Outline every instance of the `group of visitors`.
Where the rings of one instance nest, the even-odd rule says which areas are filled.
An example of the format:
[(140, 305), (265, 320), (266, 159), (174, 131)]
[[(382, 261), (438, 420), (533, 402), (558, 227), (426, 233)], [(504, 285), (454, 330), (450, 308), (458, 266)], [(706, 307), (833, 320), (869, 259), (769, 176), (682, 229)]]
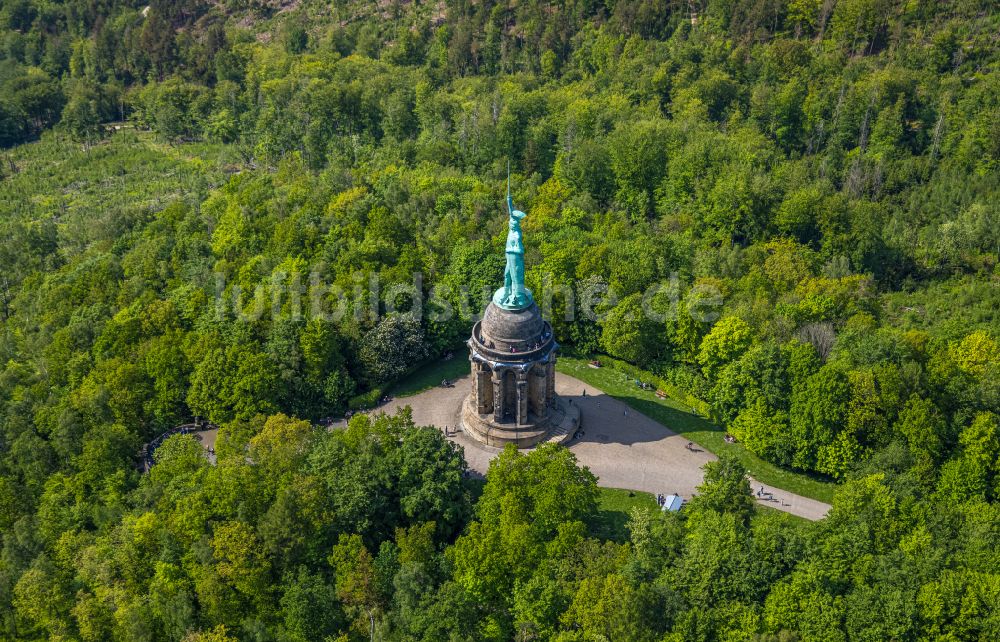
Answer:
[[(545, 332), (540, 338), (533, 343), (515, 344), (510, 344), (507, 350), (511, 353), (517, 353), (540, 349), (550, 336), (550, 332)], [(493, 341), (489, 341), (487, 345), (490, 349), (495, 348)], [(482, 339), (479, 340), (482, 344)]]
[[(662, 509), (667, 503), (667, 496), (666, 496), (658, 492), (657, 496), (657, 500), (658, 506)], [(680, 496), (676, 493), (674, 493), (675, 498)]]

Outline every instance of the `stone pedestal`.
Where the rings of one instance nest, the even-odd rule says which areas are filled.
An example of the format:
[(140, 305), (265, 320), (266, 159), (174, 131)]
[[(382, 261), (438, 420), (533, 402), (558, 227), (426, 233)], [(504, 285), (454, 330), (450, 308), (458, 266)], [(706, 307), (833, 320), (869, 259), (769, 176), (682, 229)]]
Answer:
[(571, 439), (580, 423), (580, 409), (559, 399), (554, 390), (557, 345), (550, 325), (542, 319), (540, 312), (534, 303), (522, 310), (507, 310), (490, 302), (481, 321), (476, 323), (468, 343), (472, 365), (472, 389), (462, 408), (462, 422), (467, 433), (487, 445), (500, 447), (512, 442), (519, 448), (529, 448), (546, 441), (562, 442)]

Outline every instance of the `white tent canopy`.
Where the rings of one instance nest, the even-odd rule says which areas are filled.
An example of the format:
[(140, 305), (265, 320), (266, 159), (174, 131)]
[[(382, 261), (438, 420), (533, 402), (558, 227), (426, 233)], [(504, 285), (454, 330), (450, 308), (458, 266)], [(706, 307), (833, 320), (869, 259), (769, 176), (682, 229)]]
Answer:
[(667, 495), (661, 510), (675, 512), (680, 510), (683, 504), (682, 498), (678, 495)]

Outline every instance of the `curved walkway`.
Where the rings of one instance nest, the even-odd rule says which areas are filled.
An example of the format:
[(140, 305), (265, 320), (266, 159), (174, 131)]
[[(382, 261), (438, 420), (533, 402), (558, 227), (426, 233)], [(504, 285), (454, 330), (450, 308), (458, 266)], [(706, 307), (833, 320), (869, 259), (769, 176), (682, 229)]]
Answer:
[(192, 434), (197, 441), (201, 442), (211, 463), (215, 464), (214, 444), (220, 427), (209, 422), (192, 422), (185, 424), (178, 425), (158, 435), (148, 443), (144, 444), (139, 454), (142, 472), (148, 473), (154, 462), (153, 456), (156, 449), (168, 438), (176, 434)]
[[(588, 467), (598, 478), (601, 486), (692, 497), (702, 480), (702, 465), (717, 458), (712, 454), (697, 447), (693, 451), (686, 448), (689, 441), (661, 424), (592, 386), (565, 374), (556, 373), (556, 390), (561, 396), (582, 407), (582, 436), (566, 444), (580, 463)], [(469, 391), (470, 384), (467, 376), (456, 381), (454, 387), (432, 389), (407, 397), (395, 399), (377, 410), (392, 413), (402, 406), (411, 406), (416, 425), (431, 425), (448, 430), (448, 438), (464, 448), (466, 461), (473, 472), (485, 475), (490, 461), (500, 450), (480, 444), (457, 429), (462, 401)], [(763, 505), (811, 520), (823, 519), (830, 505), (751, 480), (754, 496), (763, 487), (765, 492), (757, 501)]]

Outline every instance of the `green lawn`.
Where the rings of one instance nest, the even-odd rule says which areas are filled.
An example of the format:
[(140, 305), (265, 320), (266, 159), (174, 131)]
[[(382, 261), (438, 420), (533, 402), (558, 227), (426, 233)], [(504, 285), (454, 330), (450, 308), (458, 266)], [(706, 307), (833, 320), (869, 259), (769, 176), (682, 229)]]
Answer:
[(723, 453), (731, 454), (740, 460), (754, 478), (764, 483), (807, 497), (828, 503), (832, 501), (835, 484), (783, 469), (761, 459), (738, 444), (732, 444), (724, 442), (724, 432), (708, 420), (693, 413), (691, 405), (673, 398), (660, 399), (655, 395), (655, 391), (639, 389), (631, 377), (610, 367), (592, 368), (587, 365), (587, 360), (562, 355), (557, 363), (558, 370), (600, 389), (610, 396), (628, 405), (652, 418), (716, 455)]
[[(656, 511), (660, 510), (653, 495), (649, 493), (624, 489), (599, 487), (598, 514), (591, 524), (595, 537), (624, 543), (628, 538), (627, 524), (633, 508), (646, 509)], [(777, 519), (784, 520), (790, 525), (801, 527), (811, 527), (815, 522), (762, 504), (756, 504), (757, 513), (771, 514)]]
[(409, 375), (392, 385), (388, 392), (396, 397), (408, 397), (440, 385), (442, 379), (452, 380), (470, 373), (470, 364), (466, 353), (456, 349), (452, 358), (448, 360), (438, 359), (422, 366)]
[(651, 494), (645, 492), (603, 487), (599, 489), (598, 506), (598, 514), (592, 525), (595, 535), (602, 539), (624, 542), (628, 537), (626, 526), (629, 518), (629, 514), (633, 508), (643, 508), (655, 511), (659, 509), (655, 497)]
[(782, 520), (789, 525), (801, 528), (808, 528), (813, 526), (818, 523), (810, 520), (778, 509), (774, 507), (759, 503), (756, 503), (756, 509), (758, 514), (765, 514), (772, 515), (777, 519)]

